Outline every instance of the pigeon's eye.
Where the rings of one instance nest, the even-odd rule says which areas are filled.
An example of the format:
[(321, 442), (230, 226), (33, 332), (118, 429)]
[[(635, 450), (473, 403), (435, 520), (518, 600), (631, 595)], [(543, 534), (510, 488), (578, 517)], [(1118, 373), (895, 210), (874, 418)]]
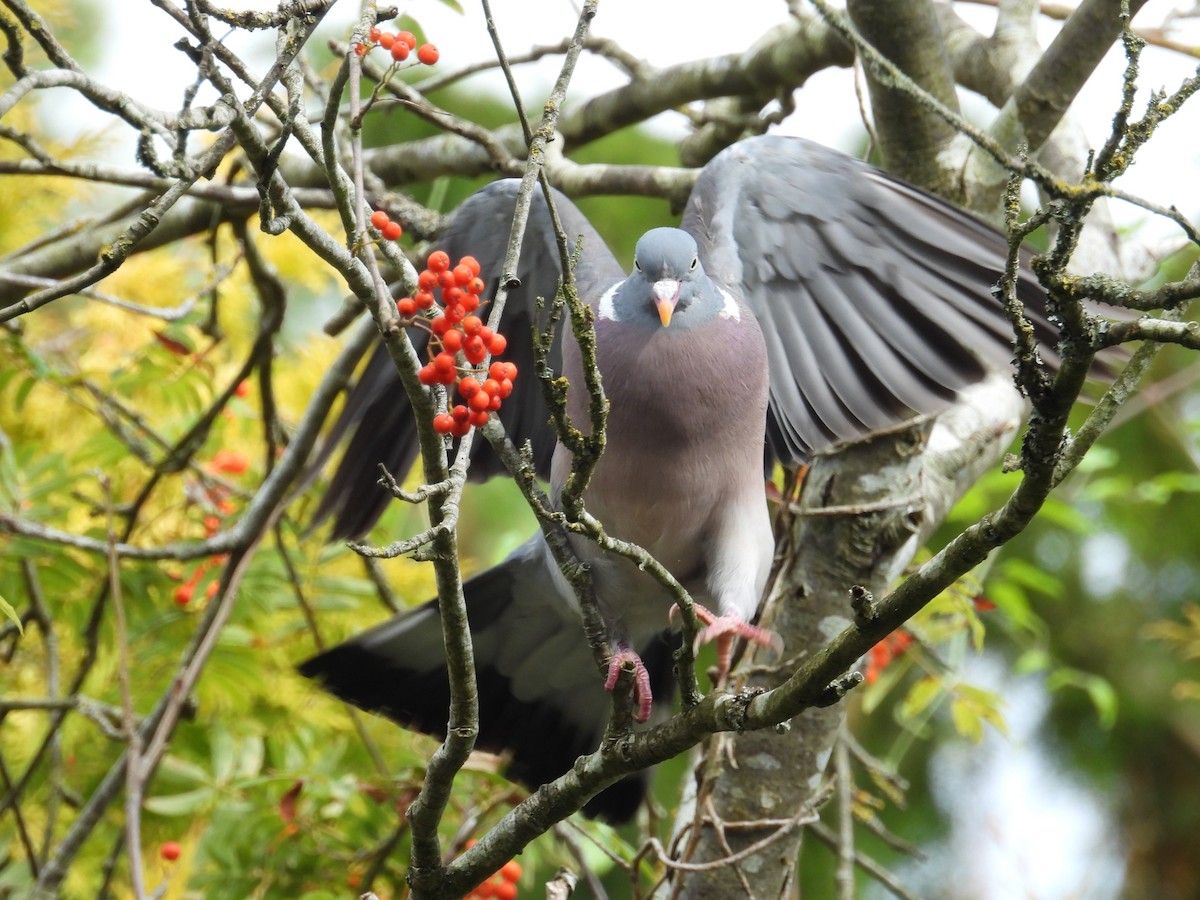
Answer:
[(634, 263), (635, 269), (640, 272), (642, 268), (639, 261), (635, 258)]
[(691, 263), (690, 268), (692, 270), (693, 270), (697, 267), (698, 263), (698, 258), (694, 257)]

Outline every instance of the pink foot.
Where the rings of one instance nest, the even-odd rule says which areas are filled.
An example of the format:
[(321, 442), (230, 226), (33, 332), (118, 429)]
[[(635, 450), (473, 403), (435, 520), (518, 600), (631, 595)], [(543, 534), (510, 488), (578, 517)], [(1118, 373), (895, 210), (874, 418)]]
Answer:
[[(704, 643), (715, 642), (717, 651), (717, 682), (723, 680), (730, 668), (734, 638), (739, 636), (746, 640), (757, 644), (769, 650), (776, 656), (782, 655), (783, 646), (782, 641), (773, 631), (752, 625), (733, 615), (724, 615), (718, 616), (699, 604), (694, 604), (697, 616), (707, 627), (697, 635), (694, 650)], [(671, 616), (677, 611), (677, 607), (672, 607)]]
[(606, 691), (612, 691), (616, 686), (620, 675), (626, 663), (632, 663), (634, 670), (633, 696), (637, 707), (635, 714), (636, 722), (646, 722), (651, 714), (652, 697), (649, 674), (639, 655), (622, 642), (610, 660), (607, 678), (604, 686)]

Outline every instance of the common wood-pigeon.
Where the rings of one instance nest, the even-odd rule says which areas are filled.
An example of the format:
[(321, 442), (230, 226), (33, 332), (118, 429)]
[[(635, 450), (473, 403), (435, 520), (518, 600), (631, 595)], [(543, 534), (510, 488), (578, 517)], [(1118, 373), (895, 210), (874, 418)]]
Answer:
[[(582, 299), (594, 308), (598, 364), (611, 406), (605, 450), (584, 498), (610, 534), (649, 549), (710, 612), (708, 634), (725, 644), (733, 633), (766, 643), (772, 636), (752, 626), (773, 552), (763, 480), (763, 460), (794, 464), (830, 447), (947, 407), (958, 391), (1011, 362), (1011, 328), (991, 289), (1003, 267), (1008, 245), (998, 232), (970, 215), (853, 158), (798, 138), (766, 136), (743, 141), (718, 154), (699, 174), (678, 229), (652, 229), (638, 241), (634, 270), (626, 276), (580, 211), (560, 194), (555, 200), (569, 240), (582, 235), (582, 251), (575, 275)], [(480, 696), (479, 748), (509, 755), (508, 776), (533, 788), (559, 775), (598, 744), (609, 715), (611, 685), (622, 661), (636, 664), (638, 717), (646, 716), (651, 693), (664, 700), (670, 688), (669, 596), (647, 573), (575, 536), (573, 549), (589, 566), (615, 655), (607, 684), (593, 663), (574, 597), (539, 532), (499, 565), (465, 582)], [(431, 601), (306, 662), (299, 669), (343, 699), (423, 732), (445, 736), (448, 690), (437, 608)], [(316, 515), (333, 517), (333, 537), (357, 536), (370, 529), (390, 497), (375, 484), (378, 463), (402, 475), (417, 453), (412, 417), (387, 354), (379, 350), (367, 366), (330, 438), (354, 433)], [(527, 334), (537, 315), (534, 297), (553, 295), (561, 268), (548, 214), (540, 196), (535, 198), (518, 271), (521, 286), (510, 294), (502, 328), (519, 369), (532, 370)], [(439, 245), (454, 259), (473, 254), (493, 279), (499, 272), (518, 182), (505, 179), (480, 190), (459, 208)], [(536, 466), (557, 494), (572, 463), (568, 451), (556, 446), (539, 389), (527, 378), (499, 413), (514, 441), (531, 441)], [(618, 821), (634, 814), (645, 788), (631, 777), (596, 796), (584, 811)], [(567, 407), (577, 424), (588, 421), (578, 349), (569, 336), (552, 357), (572, 384)], [(1043, 294), (1029, 272), (1022, 272), (1017, 290), (1044, 330)], [(471, 477), (484, 479), (502, 469), (484, 442), (476, 441)]]

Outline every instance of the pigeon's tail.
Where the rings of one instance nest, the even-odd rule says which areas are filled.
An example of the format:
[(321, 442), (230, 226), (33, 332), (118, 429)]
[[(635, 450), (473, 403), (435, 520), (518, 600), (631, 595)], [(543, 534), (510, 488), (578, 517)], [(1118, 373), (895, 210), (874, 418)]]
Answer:
[[(506, 776), (532, 790), (566, 772), (578, 757), (598, 748), (611, 705), (576, 614), (562, 598), (547, 565), (544, 547), (535, 539), (495, 567), (465, 582), (464, 591), (475, 650), (480, 716), (477, 748), (507, 757)], [(362, 709), (381, 714), (406, 727), (441, 738), (446, 734), (450, 694), (437, 603), (433, 601), (378, 626), (299, 665), (299, 671), (342, 699)], [(645, 793), (645, 775), (626, 777), (593, 798), (583, 812), (617, 824), (633, 817)], [(656, 695), (667, 701), (672, 683), (670, 647), (664, 639), (641, 649)]]

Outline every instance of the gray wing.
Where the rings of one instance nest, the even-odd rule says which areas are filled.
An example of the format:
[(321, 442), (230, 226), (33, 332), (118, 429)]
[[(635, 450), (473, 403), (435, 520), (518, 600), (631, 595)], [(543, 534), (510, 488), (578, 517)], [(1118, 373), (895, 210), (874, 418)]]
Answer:
[[(464, 594), (473, 638), (479, 703), (478, 749), (507, 756), (506, 775), (533, 790), (566, 772), (578, 757), (598, 748), (613, 702), (603, 686), (579, 619), (540, 532), (500, 564), (464, 582)], [(302, 663), (298, 670), (340, 698), (365, 710), (384, 715), (403, 726), (445, 738), (450, 691), (436, 599), (402, 614)], [(597, 795), (583, 808), (586, 814), (615, 822), (625, 822), (636, 813), (645, 789), (645, 774), (631, 775)], [(651, 674), (654, 693), (668, 705), (673, 688), (671, 645), (658, 636), (640, 648)]]
[[(377, 483), (381, 462), (399, 479), (407, 475), (419, 452), (412, 412), (386, 349), (378, 346), (351, 392), (341, 415), (329, 431), (328, 449), (350, 432), (346, 450), (315, 513), (314, 525), (333, 515), (332, 540), (363, 535), (375, 524), (391, 498)], [(535, 466), (547, 478), (555, 440), (534, 371), (530, 330), (537, 316), (536, 299), (553, 297), (562, 271), (547, 206), (539, 189), (535, 193), (517, 272), (521, 285), (509, 292), (501, 329), (509, 343), (503, 358), (513, 361), (522, 374), (498, 416), (518, 447), (527, 440), (532, 444)], [(438, 246), (454, 260), (472, 254), (481, 264), (481, 275), (489, 286), (485, 297), (495, 297), (520, 182), (512, 178), (492, 183), (472, 195), (455, 212)], [(556, 191), (555, 202), (569, 242), (583, 235), (583, 250), (575, 275), (582, 294), (598, 296), (624, 273), (596, 231), (570, 200)], [(482, 481), (505, 470), (485, 440), (474, 440), (470, 478)], [(424, 356), (425, 334), (415, 329), (411, 331), (418, 353)], [(550, 362), (559, 368), (557, 344)]]
[[(739, 293), (762, 325), (770, 369), (769, 450), (780, 460), (794, 463), (836, 443), (859, 438), (919, 414), (935, 414), (950, 404), (956, 392), (1011, 362), (1012, 331), (1000, 303), (990, 293), (1004, 267), (1008, 244), (999, 232), (964, 211), (850, 157), (799, 138), (766, 136), (737, 143), (714, 158), (700, 174), (684, 214), (683, 227), (697, 238), (708, 275)], [(1043, 293), (1030, 272), (1024, 270), (1017, 290), (1046, 335)]]

